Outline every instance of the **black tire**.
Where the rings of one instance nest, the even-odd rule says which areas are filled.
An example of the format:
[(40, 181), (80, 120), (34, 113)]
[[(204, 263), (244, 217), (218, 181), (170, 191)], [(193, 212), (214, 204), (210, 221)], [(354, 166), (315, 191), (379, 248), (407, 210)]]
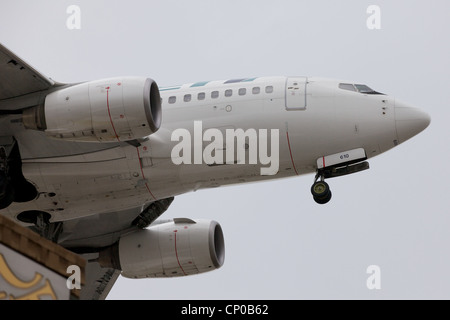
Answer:
[(331, 190), (329, 190), (328, 195), (326, 197), (322, 198), (314, 197), (315, 202), (322, 205), (327, 203), (331, 200), (332, 196), (332, 194)]
[(311, 188), (311, 192), (314, 198), (322, 199), (326, 199), (329, 195), (330, 189), (329, 185), (324, 181), (316, 181)]
[(14, 199), (14, 190), (11, 184), (12, 183), (7, 183), (5, 190), (1, 198), (0, 199), (0, 210), (4, 209), (10, 206), (12, 203)]

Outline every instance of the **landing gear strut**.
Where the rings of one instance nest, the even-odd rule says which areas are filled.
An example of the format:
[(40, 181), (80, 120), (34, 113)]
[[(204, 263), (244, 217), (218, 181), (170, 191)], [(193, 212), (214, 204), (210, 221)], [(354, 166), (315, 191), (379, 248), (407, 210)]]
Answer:
[(48, 212), (38, 211), (32, 210), (30, 211), (25, 211), (19, 214), (17, 217), (18, 220), (25, 223), (33, 224), (35, 225), (29, 228), (41, 236), (53, 242), (57, 243), (60, 235), (63, 231), (63, 222), (50, 222), (51, 216)]
[(311, 192), (315, 201), (319, 204), (324, 204), (328, 203), (331, 199), (332, 197), (332, 193), (329, 186), (324, 180), (324, 175), (320, 170), (315, 177), (315, 181), (312, 187), (311, 188)]
[(60, 222), (50, 223), (49, 215), (44, 212), (36, 214), (35, 228), (38, 234), (39, 234), (43, 237), (55, 243), (57, 243), (59, 237), (63, 230), (63, 222)]

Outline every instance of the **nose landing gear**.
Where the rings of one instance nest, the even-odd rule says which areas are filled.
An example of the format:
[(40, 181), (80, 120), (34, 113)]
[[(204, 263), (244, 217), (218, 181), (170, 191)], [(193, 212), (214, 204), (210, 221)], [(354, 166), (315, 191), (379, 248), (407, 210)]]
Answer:
[(320, 204), (324, 204), (328, 203), (331, 199), (332, 197), (332, 193), (329, 186), (324, 180), (324, 175), (319, 173), (316, 176), (315, 181), (311, 188), (311, 192), (316, 203)]
[(369, 169), (369, 163), (366, 161), (367, 157), (364, 148), (360, 148), (322, 157), (317, 159), (317, 173), (315, 177), (314, 183), (311, 188), (311, 192), (315, 201), (319, 204), (326, 204), (331, 200), (332, 196), (329, 186), (324, 180), (327, 179), (351, 174)]

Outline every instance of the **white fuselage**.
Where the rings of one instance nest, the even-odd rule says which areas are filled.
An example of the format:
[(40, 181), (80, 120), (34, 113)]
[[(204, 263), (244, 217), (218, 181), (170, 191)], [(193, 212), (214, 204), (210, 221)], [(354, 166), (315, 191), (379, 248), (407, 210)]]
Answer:
[[(419, 121), (418, 111), (396, 102), (393, 98), (385, 95), (360, 93), (339, 88), (339, 81), (304, 77), (269, 77), (242, 80), (206, 82), (161, 89), (163, 121), (160, 129), (137, 147), (127, 143), (113, 144), (109, 148), (107, 143), (102, 144), (102, 150), (74, 154), (69, 152), (52, 150), (51, 156), (37, 155), (27, 137), (29, 129), (18, 134), (18, 142), (23, 154), (23, 175), (36, 186), (40, 195), (35, 200), (25, 203), (14, 203), (5, 211), (12, 217), (25, 210), (41, 210), (51, 213), (53, 221), (62, 221), (90, 215), (134, 208), (144, 208), (149, 202), (201, 189), (233, 184), (280, 178), (316, 172), (318, 158), (347, 150), (363, 148), (368, 158), (381, 154), (417, 133), (420, 128), (401, 131), (407, 121)], [(261, 168), (269, 166), (260, 163), (252, 164), (244, 159), (235, 159), (242, 164), (209, 165), (205, 163), (197, 164), (174, 164), (171, 156), (173, 149), (180, 141), (173, 141), (172, 133), (178, 129), (186, 129), (205, 147), (210, 143), (201, 136), (209, 128), (217, 129), (225, 135), (227, 129), (279, 130), (279, 150), (278, 172), (273, 175), (261, 175)], [(402, 119), (395, 118), (400, 107), (403, 117), (407, 110), (414, 110)], [(202, 132), (195, 132), (193, 124), (201, 121)], [(40, 140), (52, 139), (39, 132)], [(224, 142), (223, 149), (229, 147)]]

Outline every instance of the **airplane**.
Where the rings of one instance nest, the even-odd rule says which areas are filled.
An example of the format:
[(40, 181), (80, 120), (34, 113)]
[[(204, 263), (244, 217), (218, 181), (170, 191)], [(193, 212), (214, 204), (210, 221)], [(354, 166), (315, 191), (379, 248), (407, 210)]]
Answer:
[(152, 79), (139, 77), (118, 77), (73, 84), (59, 83), (43, 75), (0, 43), (0, 213), (87, 259), (88, 263), (86, 287), (82, 290), (82, 299), (105, 299), (119, 275), (130, 278), (145, 278), (185, 276), (214, 270), (224, 265), (225, 245), (223, 231), (219, 223), (213, 220), (182, 218), (167, 220), (159, 219), (178, 195), (203, 189), (311, 174), (314, 178), (311, 190), (314, 201), (323, 206), (331, 200), (332, 194), (327, 180), (369, 169), (368, 160), (393, 148), (425, 130), (430, 125), (430, 117), (427, 113), (358, 82), (301, 76), (257, 77), (215, 81), (204, 81), (162, 88)]

